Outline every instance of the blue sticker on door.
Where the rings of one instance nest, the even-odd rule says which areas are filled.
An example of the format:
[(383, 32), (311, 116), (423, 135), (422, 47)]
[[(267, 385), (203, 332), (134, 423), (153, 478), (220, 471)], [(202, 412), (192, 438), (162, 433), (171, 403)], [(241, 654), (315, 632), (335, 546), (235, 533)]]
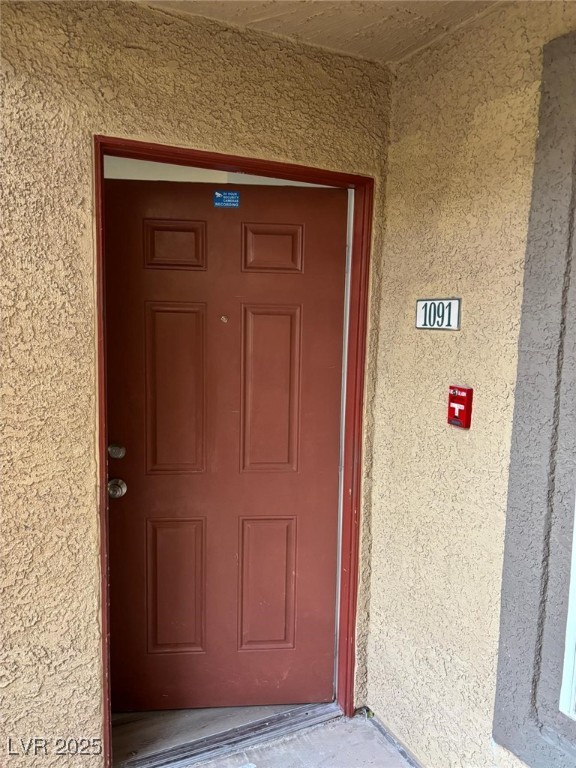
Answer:
[(213, 199), (214, 207), (219, 208), (238, 208), (240, 204), (240, 192), (238, 191), (219, 190), (213, 192)]

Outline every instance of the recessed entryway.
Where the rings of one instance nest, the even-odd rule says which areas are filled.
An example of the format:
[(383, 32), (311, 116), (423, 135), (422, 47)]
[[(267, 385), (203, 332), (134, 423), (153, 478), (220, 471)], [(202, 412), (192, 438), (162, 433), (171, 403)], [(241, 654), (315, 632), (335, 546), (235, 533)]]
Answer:
[[(112, 156), (100, 165), (102, 194), (106, 360), (106, 449), (107, 453), (111, 687), (112, 712), (125, 713), (114, 718), (118, 761), (141, 765), (128, 735), (147, 730), (142, 758), (249, 729), (302, 719), (334, 717), (346, 705), (342, 682), (351, 676), (350, 644), (337, 661), (337, 650), (353, 624), (349, 563), (356, 558), (354, 535), (350, 536), (349, 482), (358, 480), (354, 471), (345, 472), (358, 436), (344, 429), (346, 413), (357, 419), (347, 388), (350, 378), (350, 332), (360, 329), (357, 291), (367, 273), (351, 281), (353, 222), (359, 218), (352, 191), (345, 186), (304, 179), (257, 178), (228, 171), (177, 166), (178, 181), (170, 180), (171, 166)], [(357, 362), (359, 339), (355, 334), (351, 350)]]

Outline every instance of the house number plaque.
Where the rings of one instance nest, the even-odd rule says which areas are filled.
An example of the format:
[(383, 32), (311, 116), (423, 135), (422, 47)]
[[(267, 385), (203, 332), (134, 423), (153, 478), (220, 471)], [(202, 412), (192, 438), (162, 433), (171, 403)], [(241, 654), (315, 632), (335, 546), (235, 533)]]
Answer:
[(455, 298), (448, 299), (421, 299), (416, 301), (416, 328), (428, 330), (460, 330), (461, 299)]

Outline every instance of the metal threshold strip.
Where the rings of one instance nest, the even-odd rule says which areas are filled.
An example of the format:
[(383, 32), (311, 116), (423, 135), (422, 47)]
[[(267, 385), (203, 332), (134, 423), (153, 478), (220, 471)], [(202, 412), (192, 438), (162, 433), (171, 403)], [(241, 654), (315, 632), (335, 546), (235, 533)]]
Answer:
[(170, 748), (154, 754), (129, 759), (121, 764), (123, 768), (181, 768), (201, 763), (231, 754), (241, 749), (266, 743), (271, 740), (284, 737), (303, 728), (326, 722), (343, 716), (342, 709), (334, 702), (324, 704), (296, 705), (292, 709), (219, 733)]

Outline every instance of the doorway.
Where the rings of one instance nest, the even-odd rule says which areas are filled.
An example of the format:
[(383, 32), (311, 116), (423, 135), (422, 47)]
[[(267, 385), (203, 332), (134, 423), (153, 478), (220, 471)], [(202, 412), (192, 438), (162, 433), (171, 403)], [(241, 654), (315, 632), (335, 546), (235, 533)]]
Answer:
[[(348, 192), (351, 183), (329, 184), (310, 168), (297, 171), (316, 180), (263, 184), (247, 177), (233, 182), (103, 179), (104, 156), (176, 161), (178, 167), (223, 163), (197, 153), (97, 138), (100, 208), (101, 297), (107, 297), (102, 322), (106, 343), (106, 438), (100, 447), (107, 457), (110, 488), (106, 586), (110, 597), (109, 634), (112, 707), (117, 711), (179, 710), (232, 707), (286, 707), (337, 702), (350, 714), (355, 589), (350, 564), (357, 568), (357, 508), (348, 507), (358, 489), (358, 469), (349, 461), (360, 449), (359, 412), (362, 370), (350, 370), (350, 351), (356, 364), (363, 339), (350, 333), (365, 328), (366, 260), (352, 261), (349, 316), (345, 313)], [(366, 204), (371, 198), (371, 184), (364, 178), (361, 187), (363, 227), (355, 248), (367, 258)], [(345, 321), (349, 347), (343, 375)], [(237, 172), (253, 162), (235, 158)], [(268, 179), (273, 168), (260, 164)]]

